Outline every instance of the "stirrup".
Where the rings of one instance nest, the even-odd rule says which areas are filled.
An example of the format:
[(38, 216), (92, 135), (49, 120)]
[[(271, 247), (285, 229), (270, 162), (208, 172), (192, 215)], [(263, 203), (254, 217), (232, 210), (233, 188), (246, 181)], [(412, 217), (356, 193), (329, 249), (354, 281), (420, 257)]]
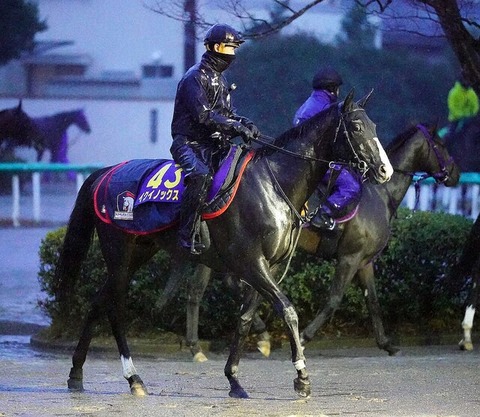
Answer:
[(320, 230), (324, 230), (331, 231), (335, 228), (336, 224), (336, 221), (331, 217), (326, 214), (322, 213), (323, 214), (318, 214), (311, 219), (310, 221), (310, 225)]

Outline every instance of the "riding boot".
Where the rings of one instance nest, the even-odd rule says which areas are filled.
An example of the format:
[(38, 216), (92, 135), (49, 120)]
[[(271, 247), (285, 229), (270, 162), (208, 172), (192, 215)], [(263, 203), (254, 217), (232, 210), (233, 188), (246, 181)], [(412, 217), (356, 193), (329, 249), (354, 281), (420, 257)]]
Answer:
[(180, 211), (180, 224), (179, 235), (180, 245), (185, 248), (190, 250), (192, 254), (198, 255), (206, 248), (200, 240), (200, 220), (204, 202), (209, 188), (213, 178), (209, 175), (202, 175), (189, 178), (183, 195), (183, 199)]
[(310, 225), (318, 229), (322, 230), (326, 230), (330, 231), (334, 229), (336, 225), (336, 221), (325, 211), (320, 206), (318, 210), (318, 211), (310, 221)]

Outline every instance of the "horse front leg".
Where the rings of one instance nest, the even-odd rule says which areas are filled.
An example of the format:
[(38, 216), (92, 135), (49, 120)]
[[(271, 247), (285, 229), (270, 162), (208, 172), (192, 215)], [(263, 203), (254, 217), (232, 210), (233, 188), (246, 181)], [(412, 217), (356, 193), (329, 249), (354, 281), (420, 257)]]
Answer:
[(394, 346), (385, 334), (383, 323), (381, 310), (376, 290), (373, 263), (372, 261), (363, 268), (358, 270), (356, 275), (359, 281), (359, 284), (363, 291), (369, 313), (371, 318), (377, 345), (380, 349), (385, 350), (391, 357), (398, 353), (400, 349)]
[(480, 272), (477, 270), (475, 270), (472, 275), (472, 287), (466, 303), (466, 306), (464, 318), (462, 322), (463, 334), (463, 339), (459, 343), (459, 349), (467, 351), (473, 351), (473, 345), (471, 333), (473, 327), (473, 323), (474, 317), (476, 310), (476, 306), (478, 298), (478, 285), (480, 276)]
[(226, 364), (224, 370), (225, 375), (229, 381), (230, 387), (229, 396), (233, 398), (249, 398), (247, 393), (240, 384), (238, 377), (238, 368), (241, 354), (252, 323), (253, 317), (259, 305), (261, 299), (259, 295), (252, 287), (248, 286), (244, 291), (242, 303), (240, 311), (240, 316), (234, 336), (230, 348), (230, 353)]
[(204, 362), (208, 360), (203, 352), (199, 342), (198, 332), (199, 318), (199, 311), (200, 303), (211, 276), (212, 272), (210, 268), (202, 264), (198, 264), (193, 275), (187, 282), (187, 314), (186, 337), (186, 343), (192, 353), (194, 362)]

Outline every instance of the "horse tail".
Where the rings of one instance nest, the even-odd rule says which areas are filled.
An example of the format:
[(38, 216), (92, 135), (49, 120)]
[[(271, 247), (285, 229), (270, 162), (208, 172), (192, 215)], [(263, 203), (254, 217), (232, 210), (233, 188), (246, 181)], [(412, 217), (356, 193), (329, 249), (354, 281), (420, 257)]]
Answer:
[(58, 261), (56, 266), (55, 275), (56, 291), (55, 296), (60, 308), (67, 307), (73, 294), (75, 284), (79, 279), (82, 264), (86, 257), (92, 241), (95, 228), (95, 216), (93, 202), (93, 183), (108, 169), (101, 169), (91, 174), (84, 182), (78, 193), (73, 210), (70, 216), (66, 232)]

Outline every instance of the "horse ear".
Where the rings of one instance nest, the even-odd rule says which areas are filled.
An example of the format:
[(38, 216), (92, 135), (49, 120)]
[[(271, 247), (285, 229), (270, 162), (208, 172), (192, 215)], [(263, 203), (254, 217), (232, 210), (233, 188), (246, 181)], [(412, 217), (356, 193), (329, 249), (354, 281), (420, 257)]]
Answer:
[(20, 98), (19, 103), (17, 107), (17, 111), (22, 111), (22, 101)]
[(352, 88), (345, 99), (342, 105), (342, 112), (348, 111), (352, 108), (353, 102), (354, 93), (354, 89)]
[(357, 102), (357, 103), (361, 108), (365, 108), (366, 103), (367, 103), (371, 96), (374, 90), (373, 87), (368, 94)]

